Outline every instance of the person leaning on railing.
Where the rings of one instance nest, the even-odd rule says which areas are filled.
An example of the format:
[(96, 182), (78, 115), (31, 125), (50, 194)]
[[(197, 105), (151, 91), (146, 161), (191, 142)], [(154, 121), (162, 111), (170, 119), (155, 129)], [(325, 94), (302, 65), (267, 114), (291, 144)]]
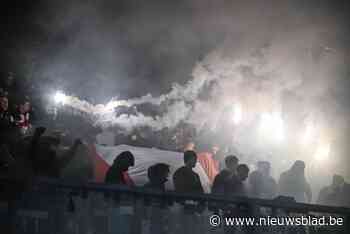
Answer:
[[(185, 151), (184, 154), (184, 166), (176, 170), (173, 176), (174, 187), (176, 192), (180, 193), (184, 193), (203, 194), (204, 192), (200, 179), (199, 175), (192, 170), (196, 166), (197, 160), (197, 154), (193, 151)], [(201, 213), (205, 207), (203, 204), (189, 200), (190, 201), (186, 200), (179, 203), (182, 205), (181, 214), (178, 218), (179, 218), (181, 224), (179, 233), (193, 233), (198, 226), (199, 221), (198, 217), (198, 213)]]
[(134, 165), (135, 161), (134, 156), (130, 151), (125, 151), (121, 153), (114, 159), (112, 166), (109, 169), (106, 174), (105, 181), (105, 183), (112, 184), (117, 184), (131, 186), (135, 186), (134, 182), (133, 181), (129, 175), (128, 172), (129, 167), (135, 166)]

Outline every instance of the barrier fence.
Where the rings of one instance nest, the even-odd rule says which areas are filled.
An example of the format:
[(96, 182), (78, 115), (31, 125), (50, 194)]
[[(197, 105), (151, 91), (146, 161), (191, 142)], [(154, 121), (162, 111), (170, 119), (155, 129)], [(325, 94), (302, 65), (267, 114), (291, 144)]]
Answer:
[(29, 184), (4, 178), (0, 178), (1, 195), (0, 208), (0, 227), (1, 233), (18, 234), (27, 233), (42, 234), (137, 234), (179, 233), (183, 234), (228, 233), (284, 233), (318, 233), (336, 233), (349, 234), (350, 209), (345, 208), (296, 203), (287, 199), (268, 200), (237, 197), (230, 197), (206, 194), (200, 195), (153, 191), (140, 188), (128, 188), (121, 186), (91, 183), (82, 185), (57, 180), (37, 179)]

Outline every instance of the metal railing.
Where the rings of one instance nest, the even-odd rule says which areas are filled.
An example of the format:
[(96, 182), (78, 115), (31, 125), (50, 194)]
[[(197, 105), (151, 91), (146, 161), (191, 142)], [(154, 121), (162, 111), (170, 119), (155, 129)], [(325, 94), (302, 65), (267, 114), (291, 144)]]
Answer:
[[(327, 233), (350, 233), (349, 221), (350, 217), (350, 209), (338, 207), (334, 207), (297, 203), (288, 201), (255, 199), (239, 197), (229, 197), (206, 194), (200, 195), (153, 191), (140, 188), (129, 188), (121, 186), (92, 183), (81, 185), (58, 180), (36, 179), (30, 185), (0, 177), (1, 194), (0, 209), (0, 227), (1, 233), (14, 233), (77, 234), (110, 234), (114, 233), (137, 234), (180, 233), (184, 234), (211, 233)], [(314, 225), (287, 225), (287, 223), (268, 223), (273, 219), (282, 219), (287, 217), (315, 219), (319, 220), (323, 217), (328, 221), (331, 216), (335, 220), (343, 220), (342, 224)], [(226, 225), (229, 218), (236, 218), (239, 222), (230, 222)], [(254, 225), (248, 222), (254, 219)], [(262, 219), (268, 222), (259, 223)]]

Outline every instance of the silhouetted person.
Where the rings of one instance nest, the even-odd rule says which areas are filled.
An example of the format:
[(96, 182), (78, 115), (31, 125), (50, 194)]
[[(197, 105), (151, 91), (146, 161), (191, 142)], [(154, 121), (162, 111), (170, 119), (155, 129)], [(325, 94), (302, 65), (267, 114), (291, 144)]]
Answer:
[(271, 199), (275, 197), (277, 193), (277, 184), (275, 180), (270, 174), (270, 163), (266, 161), (259, 161), (257, 164), (257, 170), (253, 171), (249, 176), (250, 193), (249, 195), (253, 197), (261, 198), (266, 199)]
[(283, 196), (287, 196), (294, 197), (294, 199), (298, 202), (311, 202), (312, 196), (312, 194), (310, 186), (305, 177), (305, 164), (303, 161), (297, 160), (289, 170), (281, 174), (278, 185), (279, 189), (279, 194)]
[(9, 102), (7, 97), (5, 96), (0, 96), (0, 143), (8, 145), (12, 143), (13, 139), (14, 122), (13, 118), (10, 114), (8, 109), (9, 107)]
[(249, 172), (249, 167), (245, 164), (239, 164), (237, 167), (236, 171), (236, 175), (231, 177), (226, 184), (225, 189), (225, 194), (231, 196), (247, 196), (247, 189), (244, 183), (244, 181), (248, 178)]
[(94, 161), (89, 151), (89, 149), (86, 145), (82, 145), (77, 151), (76, 155), (64, 169), (61, 174), (63, 179), (77, 182), (81, 183), (85, 183), (94, 179)]
[(326, 187), (325, 187), (320, 191), (317, 203), (324, 205), (337, 206), (347, 206), (349, 205), (348, 200), (349, 202), (349, 185), (346, 184), (344, 179), (342, 176), (338, 175), (334, 175), (333, 178), (332, 184)]
[(38, 127), (35, 131), (31, 141), (29, 152), (29, 160), (31, 161), (34, 173), (37, 176), (42, 176), (46, 177), (59, 178), (61, 174), (61, 170), (66, 167), (68, 163), (72, 160), (75, 155), (78, 148), (82, 143), (80, 139), (76, 139), (72, 147), (62, 156), (58, 156), (56, 151), (60, 143), (59, 139), (55, 137), (42, 137), (47, 128), (42, 127)]
[(30, 114), (31, 108), (30, 102), (26, 101), (20, 103), (14, 115), (14, 121), (16, 126), (21, 134), (22, 135), (23, 135), (27, 133), (31, 126), (30, 120), (31, 118)]
[(129, 151), (125, 151), (121, 153), (114, 159), (113, 165), (109, 168), (109, 169), (106, 174), (105, 181), (105, 183), (116, 184), (126, 185), (130, 186), (134, 186), (134, 183), (130, 177), (128, 173), (128, 168), (134, 166), (135, 160), (133, 154)]
[[(168, 180), (168, 177), (170, 172), (168, 164), (158, 163), (148, 168), (148, 174), (149, 182), (144, 185), (144, 189), (150, 189), (156, 191), (165, 191), (165, 184)], [(162, 203), (158, 201), (151, 205), (147, 207), (147, 212), (150, 217), (150, 233), (159, 234), (167, 232), (165, 228), (167, 224), (167, 220), (169, 212), (166, 208), (162, 207)], [(140, 209), (140, 213), (145, 209)]]
[(195, 152), (193, 151), (187, 151), (185, 152), (184, 153), (184, 160), (185, 166), (182, 167), (177, 170), (176, 171), (173, 176), (175, 191), (179, 192), (188, 193), (203, 193), (204, 191), (201, 184), (200, 178), (197, 173), (196, 174), (193, 170), (197, 162), (197, 156)]
[[(185, 165), (177, 170), (176, 171), (173, 176), (174, 187), (176, 192), (185, 193), (195, 193), (200, 194), (204, 192), (199, 176), (193, 170), (197, 162), (197, 154), (193, 151), (184, 151), (184, 161)], [(182, 201), (179, 203), (183, 205), (181, 214), (178, 218), (180, 225), (180, 230), (177, 230), (178, 233), (194, 233), (198, 226), (198, 221), (196, 213), (202, 212), (203, 208), (203, 204), (190, 204), (186, 201)]]
[(150, 167), (149, 167), (147, 172), (148, 176), (149, 182), (144, 185), (144, 188), (149, 189), (163, 191), (165, 191), (165, 184), (168, 180), (169, 174), (170, 172), (169, 165), (164, 163), (158, 163), (154, 165)]
[[(139, 210), (138, 205), (135, 206), (130, 199), (124, 199), (117, 205), (111, 209), (117, 211), (113, 216), (114, 220), (111, 225), (111, 233), (139, 233), (140, 227), (141, 227), (139, 214)], [(135, 186), (134, 182), (133, 182), (128, 173), (129, 167), (134, 166), (135, 160), (133, 154), (129, 151), (124, 151), (117, 156), (114, 160), (112, 166), (108, 170), (105, 177), (105, 183), (112, 184), (121, 185), (131, 187)], [(121, 213), (120, 210), (125, 206), (132, 206), (133, 211), (129, 211)], [(109, 196), (106, 192), (105, 196), (107, 197)]]
[(187, 151), (195, 151), (195, 143), (191, 141), (187, 143), (184, 148), (184, 152)]
[(211, 192), (215, 194), (223, 194), (225, 190), (225, 184), (234, 176), (236, 176), (236, 171), (238, 164), (239, 161), (237, 157), (232, 155), (230, 155), (225, 158), (225, 166), (226, 168), (221, 171), (215, 178), (213, 184)]
[[(249, 167), (245, 164), (239, 164), (236, 170), (236, 174), (231, 177), (225, 184), (225, 189), (224, 194), (229, 197), (236, 196), (244, 197), (248, 195), (247, 189), (244, 182), (248, 177), (249, 173)], [(242, 210), (238, 207), (233, 207), (227, 206), (229, 207), (224, 207), (223, 214), (224, 217), (248, 217), (247, 210)], [(234, 226), (224, 225), (224, 233), (231, 234), (231, 233), (235, 233), (237, 227)], [(247, 227), (243, 227), (243, 230), (246, 231)], [(253, 233), (251, 232), (243, 232), (246, 233)]]

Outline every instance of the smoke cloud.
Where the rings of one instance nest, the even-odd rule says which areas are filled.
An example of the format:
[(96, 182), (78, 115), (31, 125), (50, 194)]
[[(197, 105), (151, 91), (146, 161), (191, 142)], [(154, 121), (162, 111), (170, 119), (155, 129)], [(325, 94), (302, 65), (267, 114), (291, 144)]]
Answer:
[[(198, 132), (206, 128), (217, 134), (222, 133), (242, 154), (274, 154), (280, 149), (259, 138), (259, 127), (261, 115), (266, 114), (283, 119), (287, 139), (290, 146), (282, 145), (288, 149), (297, 143), (307, 129), (314, 129), (311, 135), (315, 145), (325, 143), (335, 145), (334, 141), (345, 137), (349, 131), (348, 87), (349, 37), (345, 6), (337, 7), (330, 1), (260, 1), (256, 0), (236, 1), (183, 0), (179, 1), (149, 1), (142, 3), (136, 1), (73, 1), (68, 4), (55, 1), (41, 7), (38, 11), (36, 21), (45, 36), (40, 48), (29, 50), (37, 60), (33, 66), (38, 82), (43, 86), (68, 92), (66, 105), (88, 115), (94, 125), (105, 127), (118, 126), (129, 132), (138, 127), (147, 126), (156, 131), (166, 128), (176, 128), (179, 123), (184, 122), (194, 126)], [(242, 108), (242, 118), (238, 124), (232, 121), (237, 104)], [(150, 115), (141, 110), (140, 106), (145, 104), (160, 110), (154, 115)], [(301, 153), (291, 149), (282, 152), (299, 158)], [(132, 113), (123, 112), (123, 107), (134, 108)], [(347, 148), (342, 142), (339, 147)]]

